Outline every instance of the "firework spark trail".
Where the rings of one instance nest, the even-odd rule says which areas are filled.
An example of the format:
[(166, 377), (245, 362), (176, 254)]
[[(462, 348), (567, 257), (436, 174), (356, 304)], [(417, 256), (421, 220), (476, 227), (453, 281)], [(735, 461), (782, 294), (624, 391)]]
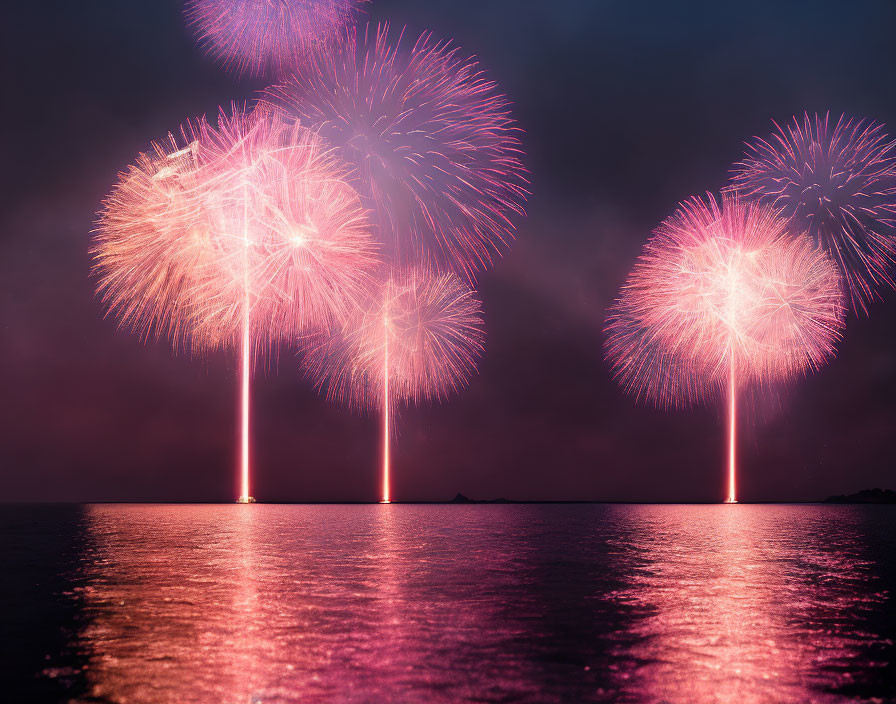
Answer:
[(482, 354), (484, 336), (480, 305), (470, 287), (453, 274), (441, 274), (415, 269), (393, 275), (347, 323), (329, 334), (313, 336), (307, 340), (304, 362), (306, 376), (332, 400), (360, 410), (379, 410), (383, 415), (383, 500), (389, 502), (389, 454), (390, 424), (396, 403), (413, 404), (443, 399), (462, 388), (476, 369), (476, 360)]
[(510, 103), (482, 73), (474, 60), (461, 58), (459, 50), (424, 33), (410, 48), (401, 37), (391, 41), (388, 27), (349, 29), (335, 51), (327, 53), (268, 91), (263, 99), (282, 114), (318, 131), (353, 169), (366, 204), (374, 213), (385, 254), (397, 269), (421, 265), (455, 272), (470, 280), (511, 242), (514, 217), (523, 215), (528, 186), (517, 126), (509, 113)]
[(371, 286), (371, 272), (378, 264), (364, 209), (334, 157), (314, 134), (304, 128), (286, 124), (264, 110), (245, 113), (234, 109), (234, 115), (221, 114), (215, 127), (203, 118), (182, 127), (182, 141), (172, 136), (138, 158), (116, 185), (100, 215), (93, 249), (99, 292), (109, 311), (144, 338), (164, 336), (199, 353), (221, 346), (240, 350), (242, 427), (241, 472), (241, 499), (248, 500), (249, 422), (249, 377), (254, 356), (308, 331), (344, 319)]
[(618, 381), (627, 392), (663, 407), (683, 405), (728, 396), (730, 500), (735, 500), (736, 397), (738, 389), (748, 384), (768, 385), (788, 381), (809, 370), (817, 369), (834, 355), (845, 315), (840, 278), (829, 256), (805, 236), (792, 237), (785, 222), (774, 209), (725, 196), (720, 204), (713, 198), (688, 200), (655, 231), (609, 312), (606, 324), (606, 353)]
[(866, 313), (880, 286), (896, 287), (893, 276), (893, 264), (896, 259), (896, 142), (888, 138), (882, 126), (871, 121), (848, 119), (844, 114), (832, 128), (828, 115), (810, 117), (806, 112), (801, 122), (796, 117), (785, 127), (774, 124), (778, 131), (765, 139), (756, 138), (749, 144), (744, 159), (732, 167), (732, 190), (745, 197), (780, 208), (797, 232), (805, 232), (829, 252), (839, 267), (845, 291), (854, 310)]
[(184, 10), (188, 24), (196, 33), (201, 46), (227, 69), (239, 74), (280, 76), (305, 62), (318, 50), (327, 50), (338, 39), (340, 31), (355, 21), (365, 0), (187, 0)]

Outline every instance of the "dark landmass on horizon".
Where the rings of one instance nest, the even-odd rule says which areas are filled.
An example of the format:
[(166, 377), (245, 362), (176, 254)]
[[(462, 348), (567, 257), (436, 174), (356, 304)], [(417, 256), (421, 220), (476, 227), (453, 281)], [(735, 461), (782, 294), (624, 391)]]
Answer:
[(873, 488), (875, 489), (867, 489), (848, 495), (837, 495), (828, 497), (824, 503), (847, 504), (896, 504), (896, 494), (893, 490), (887, 489)]
[(499, 498), (488, 500), (480, 500), (472, 499), (463, 494), (458, 492), (452, 500), (447, 503), (459, 503), (463, 504), (466, 503), (516, 503), (504, 498)]

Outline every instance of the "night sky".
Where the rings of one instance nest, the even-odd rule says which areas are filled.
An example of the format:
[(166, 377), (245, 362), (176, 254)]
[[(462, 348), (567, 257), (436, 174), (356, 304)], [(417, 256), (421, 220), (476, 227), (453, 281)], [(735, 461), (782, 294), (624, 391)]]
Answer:
[[(393, 459), (393, 495), (399, 500), (447, 500), (459, 491), (477, 498), (572, 500), (717, 501), (724, 495), (724, 421), (720, 407), (670, 413), (635, 404), (612, 381), (600, 347), (603, 315), (653, 227), (688, 196), (722, 188), (745, 140), (804, 110), (870, 116), (895, 130), (896, 4), (892, 0), (843, 2), (686, 3), (591, 0), (514, 1), (506, 0), (373, 0), (368, 18), (452, 38), (480, 61), (515, 104), (515, 116), (524, 128), (533, 195), (513, 249), (480, 279), (488, 336), (486, 353), (468, 389), (443, 405), (403, 411)], [(189, 118), (255, 95), (264, 83), (233, 79), (202, 54), (184, 25), (179, 0), (7, 3), (0, 22), (3, 111), (0, 144), (0, 468), (4, 500), (232, 501), (236, 493), (237, 364), (230, 354), (195, 361), (117, 329), (94, 296), (87, 251), (95, 213), (117, 176), (148, 143)], [(806, 500), (895, 483), (896, 359), (893, 353), (896, 292), (886, 292), (867, 318), (850, 317), (839, 355), (829, 367), (794, 386), (779, 400), (760, 399), (742, 413), (740, 491), (742, 500)], [(282, 350), (277, 368), (256, 382), (254, 394), (254, 495), (261, 501), (368, 501), (378, 497), (378, 423), (324, 403), (301, 378), (293, 351)]]

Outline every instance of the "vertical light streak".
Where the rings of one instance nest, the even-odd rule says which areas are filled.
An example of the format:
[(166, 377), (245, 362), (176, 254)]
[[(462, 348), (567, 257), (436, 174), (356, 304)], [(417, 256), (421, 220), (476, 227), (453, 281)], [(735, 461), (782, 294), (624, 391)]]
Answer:
[(250, 403), (249, 399), (250, 387), (250, 343), (249, 298), (247, 293), (244, 309), (244, 322), (242, 339), (241, 406), (242, 435), (241, 440), (241, 492), (238, 503), (249, 503), (253, 501), (249, 491), (249, 453)]
[(390, 480), (390, 424), (389, 420), (390, 412), (389, 364), (389, 324), (388, 313), (384, 317), (384, 365), (383, 406), (383, 481), (381, 503), (391, 503)]
[(238, 503), (249, 503), (254, 501), (250, 494), (249, 487), (249, 460), (250, 402), (249, 398), (250, 390), (250, 356), (251, 352), (250, 335), (250, 299), (249, 276), (249, 253), (248, 194), (244, 192), (244, 283), (243, 320), (241, 355), (241, 425), (241, 492), (238, 499)]
[(736, 494), (736, 383), (735, 355), (732, 347), (730, 361), (728, 423), (728, 493), (725, 503), (737, 503)]

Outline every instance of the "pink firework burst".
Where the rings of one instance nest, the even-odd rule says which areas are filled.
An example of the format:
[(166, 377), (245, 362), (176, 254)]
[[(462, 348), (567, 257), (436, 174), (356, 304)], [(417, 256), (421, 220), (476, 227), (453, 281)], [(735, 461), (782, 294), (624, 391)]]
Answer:
[(137, 160), (116, 185), (100, 217), (94, 249), (100, 291), (109, 308), (128, 326), (140, 332), (192, 338), (199, 346), (233, 344), (242, 334), (247, 302), (253, 340), (268, 342), (291, 339), (311, 326), (321, 326), (343, 316), (367, 288), (376, 259), (364, 208), (332, 155), (310, 130), (284, 123), (270, 113), (235, 111), (231, 117), (222, 112), (215, 127), (204, 118), (183, 126), (180, 140), (171, 135)]
[(318, 48), (329, 46), (338, 36), (340, 31), (356, 19), (360, 4), (367, 0), (186, 0), (185, 11), (188, 25), (197, 33), (201, 45), (228, 69), (240, 74), (279, 76), (301, 63)]
[(870, 121), (849, 119), (842, 115), (833, 128), (826, 113), (824, 117), (804, 115), (802, 121), (796, 118), (786, 127), (776, 126), (778, 131), (766, 139), (756, 139), (748, 145), (746, 157), (732, 168), (732, 188), (743, 197), (756, 199), (779, 208), (796, 231), (808, 233), (811, 238), (829, 251), (838, 266), (853, 310), (866, 312), (880, 285), (895, 286), (891, 268), (896, 258), (896, 142), (889, 140), (882, 125)]
[(266, 93), (266, 100), (283, 114), (318, 131), (354, 169), (366, 205), (375, 212), (385, 253), (401, 268), (422, 264), (455, 271), (469, 279), (512, 240), (512, 217), (523, 214), (527, 188), (518, 128), (509, 113), (509, 102), (481, 72), (475, 61), (461, 57), (458, 50), (425, 34), (409, 47), (400, 38), (393, 42), (385, 25), (373, 32), (368, 28), (347, 31), (336, 51), (324, 54)]
[(484, 335), (481, 307), (472, 289), (453, 274), (433, 274), (415, 269), (392, 275), (343, 326), (328, 334), (309, 338), (304, 361), (307, 375), (318, 389), (324, 390), (328, 399), (361, 409), (383, 408), (383, 389), (388, 385), (389, 400), (410, 404), (443, 399), (462, 388), (476, 369), (476, 360), (482, 354)]
[(844, 311), (839, 277), (828, 255), (804, 236), (789, 236), (786, 222), (773, 208), (741, 202), (725, 196), (720, 205), (712, 196), (705, 201), (698, 197), (686, 202), (654, 232), (606, 319), (607, 354), (617, 378), (626, 391), (664, 406), (685, 405), (725, 391), (732, 363), (739, 383), (785, 381), (809, 369), (817, 369), (834, 354), (843, 323)]
[(354, 318), (333, 333), (308, 340), (305, 362), (306, 374), (329, 398), (360, 409), (378, 408), (382, 418), (382, 503), (391, 502), (390, 469), (391, 420), (395, 401), (406, 404), (441, 399), (463, 387), (476, 368), (476, 360), (482, 352), (484, 336), (480, 305), (470, 287), (454, 274), (412, 269), (391, 276), (381, 288), (373, 291), (367, 305), (359, 309)]
[(122, 175), (100, 215), (94, 248), (98, 289), (110, 311), (117, 314), (122, 324), (146, 334), (169, 335), (175, 342), (189, 338), (194, 350), (218, 346), (236, 346), (241, 360), (242, 434), (241, 502), (252, 502), (249, 490), (249, 382), (254, 348), (264, 348), (280, 340), (291, 340), (309, 327), (323, 326), (345, 316), (370, 285), (369, 273), (377, 264), (364, 210), (352, 186), (316, 134), (296, 125), (287, 125), (266, 111), (221, 113), (216, 128), (203, 118), (182, 128), (182, 142), (171, 135)]
[(806, 235), (792, 236), (779, 212), (768, 206), (740, 202), (734, 197), (724, 197), (720, 205), (712, 196), (706, 201), (695, 198), (684, 204), (654, 232), (606, 319), (606, 350), (616, 378), (627, 392), (665, 406), (684, 404), (728, 393), (728, 502), (736, 503), (736, 401), (739, 388), (748, 383), (778, 383), (820, 366), (834, 355), (845, 315), (840, 277), (829, 256)]

